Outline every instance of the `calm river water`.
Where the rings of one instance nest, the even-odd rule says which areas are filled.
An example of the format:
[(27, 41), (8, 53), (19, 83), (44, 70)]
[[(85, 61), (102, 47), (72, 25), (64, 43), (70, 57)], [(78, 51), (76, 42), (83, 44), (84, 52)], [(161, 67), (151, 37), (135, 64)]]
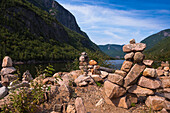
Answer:
[[(14, 65), (14, 67), (18, 66), (20, 71), (21, 75), (27, 70), (29, 70), (32, 75), (35, 76), (36, 72), (36, 68), (34, 67), (39, 67), (37, 66), (41, 65), (43, 69), (47, 66), (48, 66), (49, 63), (43, 63), (41, 64), (24, 64)], [(61, 71), (59, 72), (66, 71), (66, 64), (68, 63), (64, 62), (58, 62), (56, 63), (51, 63), (50, 62), (51, 66), (52, 64), (55, 70), (55, 72), (58, 72)], [(109, 60), (108, 62), (114, 65), (114, 69), (120, 69), (122, 64), (123, 64), (123, 61), (125, 60)]]

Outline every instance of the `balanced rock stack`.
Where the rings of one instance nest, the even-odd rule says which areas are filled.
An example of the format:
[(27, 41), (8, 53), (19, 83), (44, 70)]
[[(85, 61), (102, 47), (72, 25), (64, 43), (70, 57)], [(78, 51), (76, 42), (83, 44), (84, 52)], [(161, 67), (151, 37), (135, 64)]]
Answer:
[(88, 63), (89, 59), (86, 52), (82, 52), (80, 57), (79, 60), (80, 61), (79, 65), (80, 71), (81, 69), (84, 74), (85, 75), (87, 76), (88, 72)]
[[(129, 44), (123, 46), (123, 51), (128, 53), (124, 56), (125, 60), (121, 68), (121, 70), (116, 70), (114, 74), (109, 74), (108, 76), (108, 80), (104, 82), (104, 86), (106, 97), (105, 99), (108, 104), (110, 104), (114, 105), (118, 107), (129, 108), (134, 102), (134, 104), (140, 101), (141, 102), (145, 102), (146, 105), (154, 110), (162, 110), (164, 107), (166, 110), (170, 110), (170, 101), (166, 100), (164, 95), (159, 93), (159, 96), (156, 92), (157, 90), (162, 91), (170, 92), (170, 89), (163, 89), (162, 84), (166, 85), (158, 78), (156, 69), (152, 68), (151, 69), (153, 61), (151, 60), (144, 60), (144, 54), (141, 52), (146, 48), (146, 44), (142, 43), (135, 43), (135, 39), (131, 39)], [(170, 78), (169, 81), (163, 80), (167, 83), (166, 87), (170, 88)], [(170, 97), (170, 94), (166, 96)], [(166, 98), (169, 99), (170, 99), (170, 98)]]
[(12, 74), (16, 72), (16, 70), (13, 66), (12, 68), (12, 60), (9, 56), (5, 56), (3, 60), (2, 66), (3, 68), (1, 70), (1, 79), (2, 85), (7, 86), (9, 85), (9, 83), (17, 79), (18, 77), (19, 76)]

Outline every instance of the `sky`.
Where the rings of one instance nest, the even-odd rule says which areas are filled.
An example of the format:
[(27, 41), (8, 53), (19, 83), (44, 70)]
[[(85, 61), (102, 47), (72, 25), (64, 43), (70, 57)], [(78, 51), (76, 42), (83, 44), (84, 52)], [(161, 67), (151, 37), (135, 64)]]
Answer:
[(82, 30), (87, 33), (87, 34), (92, 41), (98, 45), (113, 44), (120, 44), (120, 45), (129, 43), (129, 40), (133, 38), (138, 42), (153, 34), (165, 29), (169, 29), (170, 27), (170, 0), (55, 0), (58, 2), (65, 8), (71, 12), (75, 17), (77, 22), (81, 29)]

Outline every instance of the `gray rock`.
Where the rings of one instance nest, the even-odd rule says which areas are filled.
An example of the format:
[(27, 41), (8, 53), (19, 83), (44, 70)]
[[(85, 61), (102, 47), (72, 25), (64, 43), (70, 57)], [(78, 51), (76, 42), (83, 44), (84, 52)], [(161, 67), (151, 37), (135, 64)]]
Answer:
[(12, 67), (12, 60), (9, 56), (5, 56), (3, 60), (2, 66), (3, 68), (8, 67)]
[(121, 68), (122, 71), (129, 72), (133, 64), (133, 62), (129, 61), (124, 61)]
[(126, 87), (131, 84), (140, 76), (141, 72), (143, 72), (144, 68), (145, 70), (145, 65), (143, 65), (135, 64), (127, 75), (124, 79), (124, 87)]
[(140, 52), (136, 52), (134, 56), (134, 62), (137, 63), (141, 63), (142, 62), (144, 58), (144, 54)]
[(129, 52), (133, 52), (133, 51), (137, 52), (141, 52), (142, 51), (146, 48), (146, 44), (142, 43), (137, 43), (133, 44), (128, 44), (123, 46), (123, 51), (128, 53)]
[(152, 68), (146, 68), (143, 73), (143, 76), (152, 77), (154, 78), (158, 76), (156, 72), (156, 69)]
[(143, 75), (139, 80), (138, 85), (139, 85), (146, 88), (152, 89), (156, 89), (160, 87), (161, 87), (161, 82), (158, 80), (144, 77)]
[(0, 88), (0, 99), (4, 98), (8, 93), (8, 89), (4, 86)]
[(112, 82), (121, 86), (123, 85), (123, 77), (117, 74), (110, 74), (109, 72), (108, 80)]
[(86, 111), (82, 98), (78, 97), (77, 97), (75, 101), (75, 105), (77, 113), (86, 113)]
[(122, 76), (123, 77), (124, 77), (128, 74), (124, 71), (120, 70), (116, 70), (115, 73), (116, 74), (118, 74)]
[(2, 68), (1, 73), (1, 75), (11, 74), (15, 72), (17, 70), (13, 67), (5, 67), (7, 68)]
[(125, 60), (131, 60), (133, 58), (134, 54), (134, 52), (130, 52), (132, 53), (128, 53), (124, 56)]

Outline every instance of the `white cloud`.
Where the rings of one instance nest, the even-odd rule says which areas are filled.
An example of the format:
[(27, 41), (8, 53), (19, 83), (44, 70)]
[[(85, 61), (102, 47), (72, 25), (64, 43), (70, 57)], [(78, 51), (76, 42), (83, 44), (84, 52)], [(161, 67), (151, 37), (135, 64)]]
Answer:
[[(141, 41), (146, 36), (150, 35), (150, 32), (156, 32), (166, 28), (169, 25), (165, 24), (168, 20), (160, 20), (160, 19), (159, 15), (155, 15), (155, 14), (159, 13), (169, 13), (169, 11), (167, 10), (159, 10), (161, 11), (155, 10), (125, 10), (111, 9), (99, 6), (93, 5), (88, 5), (86, 4), (82, 5), (78, 5), (62, 4), (65, 8), (69, 10), (76, 18), (78, 23), (80, 26), (80, 28), (84, 30), (95, 43), (100, 44), (114, 43), (121, 44), (128, 43), (128, 41), (132, 38), (134, 38), (138, 40), (136, 41)], [(107, 41), (106, 39), (107, 36)]]

